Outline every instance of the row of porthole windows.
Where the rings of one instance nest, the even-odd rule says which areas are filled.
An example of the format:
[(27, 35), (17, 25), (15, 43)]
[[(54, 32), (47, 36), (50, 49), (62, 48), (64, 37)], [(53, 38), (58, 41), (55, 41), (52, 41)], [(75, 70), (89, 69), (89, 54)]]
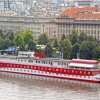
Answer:
[[(53, 65), (52, 64), (52, 62), (46, 61), (35, 60), (36, 63), (47, 64)], [(68, 67), (68, 63), (62, 63), (58, 62), (58, 65), (62, 65), (66, 66), (67, 65)], [(26, 60), (17, 60), (22, 62), (24, 62), (22, 61), (26, 62)], [(32, 63), (34, 61), (31, 60), (29, 60), (27, 61)]]
[[(52, 65), (52, 62), (46, 61), (42, 61), (36, 60), (32, 61), (34, 60), (28, 60), (28, 62), (31, 62), (32, 64), (32, 62), (44, 64), (48, 64)], [(27, 62), (27, 60), (19, 60), (18, 58), (18, 61), (25, 62)]]
[[(38, 67), (28, 66), (24, 66), (24, 69), (25, 68), (29, 68), (33, 69), (34, 67), (34, 69), (47, 70), (52, 71), (50, 70), (54, 71), (58, 71), (62, 72), (63, 70), (62, 69), (58, 70), (60, 69), (47, 68), (45, 68), (41, 67), (43, 68)], [(86, 72), (78, 71), (71, 70), (73, 71), (69, 70), (64, 70), (64, 73), (65, 72), (77, 74), (77, 73), (82, 74), (82, 73), (85, 74), (87, 73)], [(14, 65), (15, 68), (15, 66), (19, 67), (19, 65)], [(23, 66), (21, 65), (20, 65), (21, 69)], [(86, 74), (90, 74), (90, 72), (89, 72)], [(12, 64), (9, 65), (12, 66)], [(9, 66), (8, 64), (7, 66)]]
[[(27, 70), (23, 69), (25, 70), (20, 69), (16, 69), (8, 68), (4, 68), (4, 69), (17, 71), (32, 72), (37, 73), (52, 74), (61, 75), (62, 77), (62, 75), (66, 76), (70, 76), (75, 77), (73, 76), (77, 77), (81, 77), (88, 78), (86, 77), (90, 78), (90, 76), (78, 76), (72, 75), (62, 74), (49, 72), (43, 72), (37, 71)], [(1, 67), (0, 69), (2, 69)]]

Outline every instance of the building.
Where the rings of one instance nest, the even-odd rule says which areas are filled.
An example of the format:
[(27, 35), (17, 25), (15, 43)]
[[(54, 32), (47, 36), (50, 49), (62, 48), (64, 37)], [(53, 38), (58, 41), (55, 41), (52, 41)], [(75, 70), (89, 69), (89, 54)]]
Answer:
[(83, 7), (90, 7), (93, 1), (94, 0), (74, 0), (75, 5), (76, 7), (76, 5), (80, 7), (80, 6)]
[(21, 33), (25, 31), (25, 30), (29, 30), (32, 31), (35, 38), (38, 39), (38, 38), (40, 34), (45, 32), (50, 38), (50, 36), (55, 37), (51, 35), (56, 34), (52, 32), (55, 32), (55, 25), (53, 24), (56, 24), (52, 22), (54, 22), (52, 18), (41, 18), (27, 17), (10, 16), (0, 16), (0, 30), (12, 31), (16, 33), (20, 32)]
[(75, 29), (77, 32), (79, 34), (83, 32), (90, 36), (92, 36), (98, 40), (100, 40), (100, 8), (92, 7), (85, 7), (83, 8), (71, 8), (64, 11), (63, 11), (59, 17), (57, 17), (55, 22), (57, 25), (57, 35), (58, 37), (56, 38), (60, 39), (63, 33), (64, 35), (65, 33), (66, 38), (69, 34), (71, 34), (73, 29)]
[(15, 32), (16, 33), (20, 32), (21, 33), (26, 30), (28, 30), (32, 31), (35, 38), (38, 39), (39, 35), (42, 33), (46, 33), (50, 39), (58, 38), (59, 41), (64, 33), (66, 37), (70, 34), (71, 34), (73, 29), (75, 29), (77, 32), (79, 34), (83, 32), (90, 36), (92, 36), (96, 38), (96, 39), (100, 41), (100, 8), (92, 7), (85, 7), (83, 8), (71, 8), (67, 9), (61, 13), (58, 17), (54, 18), (37, 18), (29, 16), (30, 17), (26, 16), (25, 17), (17, 16), (0, 16), (0, 30), (11, 30)]

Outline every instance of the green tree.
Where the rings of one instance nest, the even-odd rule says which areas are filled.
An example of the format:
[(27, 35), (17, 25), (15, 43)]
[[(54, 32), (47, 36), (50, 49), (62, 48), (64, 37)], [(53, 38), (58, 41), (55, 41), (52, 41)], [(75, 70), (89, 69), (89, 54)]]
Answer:
[(5, 36), (5, 48), (6, 48), (14, 46), (14, 33), (10, 31), (6, 33), (8, 34)]
[(3, 50), (4, 48), (4, 40), (0, 35), (0, 50)]
[(59, 48), (61, 52), (62, 54), (63, 52), (63, 57), (64, 59), (69, 58), (70, 58), (69, 54), (70, 56), (72, 46), (70, 41), (67, 39), (65, 39), (61, 41), (60, 44)]
[(73, 29), (72, 34), (69, 35), (70, 40), (72, 44), (73, 45), (77, 43), (78, 41), (78, 35), (75, 29)]
[(94, 57), (96, 59), (100, 59), (100, 46), (98, 46), (95, 48), (95, 52)]
[(92, 41), (88, 40), (87, 41), (83, 41), (81, 45), (81, 51), (80, 49), (81, 54), (81, 58), (90, 59), (92, 59), (94, 54), (97, 43), (96, 45), (96, 41)]
[(57, 49), (59, 47), (57, 38), (55, 38), (53, 43), (53, 47)]
[(24, 49), (24, 41), (22, 35), (19, 33), (15, 35), (14, 39), (14, 43), (16, 47), (17, 49), (17, 46), (20, 50)]
[(61, 41), (65, 39), (66, 39), (66, 38), (65, 34), (62, 34), (61, 39)]
[(41, 45), (47, 45), (49, 41), (48, 36), (47, 37), (46, 33), (44, 33), (40, 35), (38, 39), (38, 44)]
[(77, 43), (73, 45), (71, 52), (71, 60), (73, 58), (77, 58), (77, 57), (79, 53), (79, 43), (78, 45)]
[(26, 30), (23, 34), (24, 43), (25, 47), (25, 50), (29, 50), (33, 51), (34, 50), (35, 52), (36, 48), (36, 45), (32, 32), (28, 30)]
[(48, 43), (45, 49), (46, 56), (48, 57), (52, 57), (53, 51), (53, 50), (50, 44)]
[(81, 45), (82, 42), (86, 40), (87, 40), (88, 37), (87, 36), (85, 33), (80, 33), (79, 37), (78, 38), (78, 43)]

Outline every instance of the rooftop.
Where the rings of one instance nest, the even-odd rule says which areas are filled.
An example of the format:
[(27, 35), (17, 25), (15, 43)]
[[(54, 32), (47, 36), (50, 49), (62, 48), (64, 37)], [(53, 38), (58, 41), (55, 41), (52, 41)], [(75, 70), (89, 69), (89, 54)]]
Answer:
[(73, 18), (88, 19), (100, 19), (100, 8), (94, 7), (85, 7), (83, 8), (73, 8), (67, 9), (61, 13), (60, 17), (64, 17)]

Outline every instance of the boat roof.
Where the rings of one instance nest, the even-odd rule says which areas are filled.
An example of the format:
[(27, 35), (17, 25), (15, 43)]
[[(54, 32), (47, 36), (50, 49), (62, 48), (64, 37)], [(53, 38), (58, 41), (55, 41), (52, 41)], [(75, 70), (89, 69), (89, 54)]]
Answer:
[(76, 63), (70, 63), (69, 66), (72, 67), (70, 66), (77, 67), (84, 68), (82, 67), (87, 68), (92, 68), (96, 66), (93, 64), (88, 64)]
[(99, 64), (99, 61), (94, 60), (90, 60), (80, 59), (72, 59), (71, 62), (75, 63), (88, 64)]

